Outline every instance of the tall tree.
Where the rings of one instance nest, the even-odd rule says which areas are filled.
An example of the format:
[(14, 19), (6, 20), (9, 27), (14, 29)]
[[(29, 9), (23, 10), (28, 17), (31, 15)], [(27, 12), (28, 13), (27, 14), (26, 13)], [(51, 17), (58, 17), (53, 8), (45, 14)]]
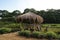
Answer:
[(28, 8), (26, 8), (23, 13), (24, 14), (30, 11), (30, 9)]
[(18, 10), (14, 10), (12, 13), (13, 16), (16, 16), (21, 14), (22, 13)]
[(2, 10), (0, 10), (0, 17), (2, 17)]
[(34, 9), (32, 8), (31, 7), (30, 12), (36, 13), (38, 12)]

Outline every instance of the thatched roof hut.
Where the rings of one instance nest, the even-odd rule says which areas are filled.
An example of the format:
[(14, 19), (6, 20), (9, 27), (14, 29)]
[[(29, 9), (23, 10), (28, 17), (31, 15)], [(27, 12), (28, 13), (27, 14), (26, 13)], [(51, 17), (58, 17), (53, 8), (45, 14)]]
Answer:
[[(26, 23), (25, 28), (27, 27), (31, 29), (32, 28), (35, 30), (37, 27), (39, 31), (40, 29), (41, 31), (41, 25), (39, 25), (43, 22), (43, 18), (41, 16), (34, 14), (36, 13), (29, 12), (27, 13), (26, 13), (22, 15), (20, 15), (16, 17), (16, 21), (20, 23), (21, 22), (22, 23)], [(35, 28), (32, 27), (33, 25), (34, 27)], [(29, 25), (29, 26), (28, 27), (28, 25)]]
[(43, 22), (43, 18), (41, 16), (34, 14), (36, 13), (29, 12), (27, 13), (26, 13), (22, 15), (17, 16), (16, 18), (17, 22), (28, 23), (33, 23), (31, 24), (36, 23), (42, 24), (41, 23)]

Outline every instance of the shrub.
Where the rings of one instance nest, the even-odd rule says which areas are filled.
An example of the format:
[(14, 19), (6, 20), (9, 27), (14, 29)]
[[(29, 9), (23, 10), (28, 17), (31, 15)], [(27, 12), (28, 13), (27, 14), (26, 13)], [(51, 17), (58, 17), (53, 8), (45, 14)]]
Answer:
[(20, 36), (24, 36), (24, 31), (20, 31), (19, 34)]
[(31, 32), (27, 30), (23, 31), (21, 31), (20, 30), (19, 35), (27, 37), (31, 37), (29, 36), (36, 38), (46, 38), (50, 39), (53, 38), (57, 38), (57, 34), (53, 32), (45, 32), (47, 33), (36, 31)]
[(0, 28), (0, 34), (8, 33), (12, 31), (11, 30), (10, 28)]
[(35, 30), (32, 34), (32, 37), (38, 38), (40, 34), (40, 32), (36, 31)]
[(60, 39), (60, 34), (56, 37), (59, 39)]
[(50, 26), (55, 27), (58, 26), (54, 24)]
[(21, 31), (20, 30), (19, 35), (23, 36), (30, 37), (30, 34), (31, 32), (27, 30), (23, 31)]
[(58, 34), (60, 34), (60, 32), (55, 32)]
[(46, 32), (45, 36), (46, 34), (46, 38), (57, 38), (57, 34), (53, 32)]
[(29, 37), (31, 32), (27, 30), (26, 31), (25, 29), (24, 36)]
[(44, 38), (44, 33), (43, 32), (35, 31), (32, 33), (32, 37), (39, 38)]
[(11, 28), (11, 32), (21, 31), (20, 30), (19, 28)]

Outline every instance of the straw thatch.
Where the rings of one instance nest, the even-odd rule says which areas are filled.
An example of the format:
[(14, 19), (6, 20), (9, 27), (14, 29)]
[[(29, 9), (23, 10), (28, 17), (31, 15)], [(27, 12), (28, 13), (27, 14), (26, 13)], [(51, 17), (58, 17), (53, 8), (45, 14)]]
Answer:
[(17, 22), (28, 23), (33, 23), (31, 24), (36, 23), (41, 24), (43, 22), (43, 18), (41, 16), (34, 14), (36, 13), (29, 12), (27, 13), (26, 13), (22, 15), (17, 16), (16, 18)]
[[(21, 21), (21, 23), (25, 23), (24, 29), (28, 28), (30, 31), (30, 29), (37, 30), (35, 29), (41, 30), (41, 23), (43, 22), (43, 18), (41, 16), (34, 14), (36, 13), (29, 12), (27, 13), (26, 13), (22, 15), (20, 15), (16, 17), (16, 21), (20, 23)], [(34, 27), (33, 28), (33, 26), (34, 26)]]

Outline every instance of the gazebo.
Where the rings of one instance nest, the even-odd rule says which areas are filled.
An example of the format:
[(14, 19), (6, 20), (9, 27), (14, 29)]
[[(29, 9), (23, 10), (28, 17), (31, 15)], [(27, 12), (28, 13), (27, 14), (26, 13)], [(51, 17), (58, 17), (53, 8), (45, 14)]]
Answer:
[(27, 27), (30, 31), (30, 29), (36, 30), (36, 29), (40, 30), (41, 28), (41, 23), (43, 22), (43, 18), (41, 16), (37, 15), (36, 14), (32, 12), (27, 12), (29, 13), (26, 13), (22, 15), (20, 15), (16, 17), (16, 21), (20, 23), (24, 23), (25, 25), (24, 29), (25, 28), (26, 29)]

